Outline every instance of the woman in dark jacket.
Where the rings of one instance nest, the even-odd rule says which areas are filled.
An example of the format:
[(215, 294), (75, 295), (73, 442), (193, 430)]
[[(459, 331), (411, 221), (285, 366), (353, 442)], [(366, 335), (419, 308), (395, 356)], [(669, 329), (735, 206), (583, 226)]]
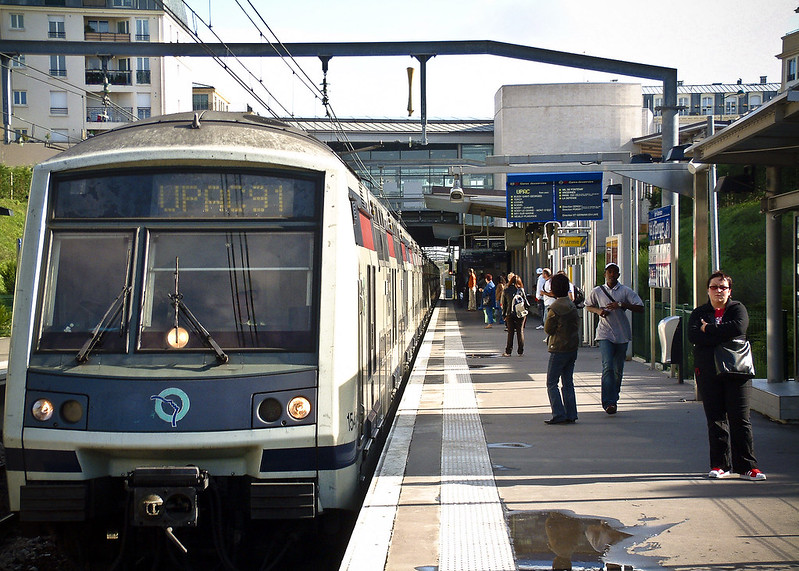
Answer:
[[(573, 375), (580, 339), (580, 316), (574, 304), (569, 298), (570, 284), (566, 275), (558, 273), (551, 278), (551, 291), (556, 299), (549, 307), (543, 328), (548, 335), (548, 349), (550, 353), (547, 372), (547, 392), (551, 407), (552, 417), (544, 422), (547, 424), (561, 424), (574, 423), (577, 419), (577, 407), (573, 379)], [(559, 380), (561, 384), (560, 393), (558, 389)]]
[(694, 346), (694, 362), (697, 387), (702, 399), (708, 427), (711, 471), (707, 474), (711, 478), (725, 478), (736, 472), (748, 480), (765, 480), (766, 476), (758, 469), (753, 447), (753, 439), (749, 411), (747, 381), (716, 374), (714, 350), (717, 345), (735, 338), (745, 338), (749, 320), (747, 310), (743, 304), (730, 298), (733, 278), (718, 270), (709, 277), (708, 286), (709, 302), (694, 309), (688, 322), (688, 338)]

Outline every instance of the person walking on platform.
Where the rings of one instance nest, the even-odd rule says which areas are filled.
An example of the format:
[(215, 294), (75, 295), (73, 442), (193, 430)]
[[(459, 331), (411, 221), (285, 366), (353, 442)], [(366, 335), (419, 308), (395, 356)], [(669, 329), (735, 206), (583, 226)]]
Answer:
[(502, 315), (502, 298), (504, 290), (507, 285), (507, 279), (505, 274), (500, 274), (498, 281), (496, 285), (495, 296), (495, 319), (499, 324), (504, 324), (504, 319)]
[[(555, 297), (551, 290), (551, 285), (552, 271), (548, 268), (544, 268), (542, 274), (545, 280), (541, 288), (541, 293), (543, 300), (542, 326), (546, 324), (545, 323), (549, 308), (555, 300)], [(543, 329), (543, 327), (539, 327), (536, 329)]]
[(494, 283), (492, 274), (486, 272), (485, 277), (485, 284), (482, 293), (482, 304), (485, 315), (486, 328), (492, 328), (494, 321), (495, 298), (496, 288)]
[(476, 301), (477, 279), (474, 269), (470, 268), (467, 282), (468, 294), (468, 311), (475, 311), (477, 306), (476, 305)]
[(708, 281), (708, 292), (709, 302), (694, 309), (688, 321), (688, 338), (694, 346), (695, 379), (702, 401), (707, 421), (711, 470), (707, 476), (711, 478), (727, 478), (733, 473), (741, 474), (741, 478), (755, 481), (766, 480), (765, 474), (758, 469), (754, 449), (748, 395), (747, 378), (735, 378), (729, 375), (719, 375), (716, 371), (715, 350), (718, 345), (734, 339), (745, 339), (749, 321), (747, 310), (742, 303), (731, 299), (732, 278), (721, 271), (713, 272)]
[[(523, 331), (526, 318), (526, 293), (524, 289), (522, 280), (520, 276), (514, 276), (503, 294), (504, 317), (506, 321), (508, 333), (506, 347), (503, 356), (508, 357), (512, 355), (514, 335), (517, 337), (517, 352), (520, 357), (524, 351), (524, 335)], [(514, 303), (514, 298), (519, 299), (524, 300), (525, 315), (521, 316), (517, 313)], [(522, 297), (517, 298), (517, 294)]]
[(549, 276), (545, 277), (543, 268), (537, 268), (536, 272), (537, 276), (536, 293), (536, 300), (541, 320), (541, 324), (535, 328), (538, 329), (543, 329), (544, 321), (546, 316), (545, 314), (543, 288)]
[[(580, 339), (580, 317), (576, 307), (569, 297), (570, 284), (566, 274), (557, 274), (551, 277), (551, 288), (556, 300), (550, 305), (544, 328), (548, 336), (548, 350), (550, 354), (547, 371), (547, 392), (551, 407), (552, 417), (544, 422), (547, 424), (557, 424), (574, 423), (577, 419), (577, 407), (573, 379), (573, 375)], [(558, 385), (560, 380), (561, 387), (559, 392)]]
[(605, 266), (605, 284), (595, 287), (588, 295), (585, 305), (587, 310), (598, 315), (600, 319), (596, 331), (596, 338), (598, 342), (602, 359), (601, 402), (603, 409), (610, 415), (617, 413), (617, 403), (619, 398), (628, 343), (632, 338), (631, 325), (625, 311), (640, 313), (644, 312), (643, 302), (636, 292), (619, 282), (620, 270), (618, 264), (610, 263)]

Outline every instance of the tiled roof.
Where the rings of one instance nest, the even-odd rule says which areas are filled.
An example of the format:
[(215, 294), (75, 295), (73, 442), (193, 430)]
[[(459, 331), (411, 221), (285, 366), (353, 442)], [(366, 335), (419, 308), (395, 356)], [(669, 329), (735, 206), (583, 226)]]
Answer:
[[(740, 89), (747, 93), (756, 92), (775, 92), (779, 91), (781, 87), (781, 83), (726, 84), (717, 83), (712, 84), (688, 85), (678, 85), (678, 94), (704, 93), (737, 93)], [(663, 93), (663, 85), (653, 85), (651, 86), (642, 86), (642, 93), (659, 95)]]

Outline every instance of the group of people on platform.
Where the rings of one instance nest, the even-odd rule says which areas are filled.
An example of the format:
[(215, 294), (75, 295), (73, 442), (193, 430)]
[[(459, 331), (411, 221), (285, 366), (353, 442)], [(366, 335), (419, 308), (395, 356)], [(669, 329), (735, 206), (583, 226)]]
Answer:
[[(695, 377), (707, 421), (711, 468), (707, 477), (719, 479), (738, 473), (741, 478), (756, 481), (765, 480), (766, 476), (758, 468), (754, 453), (746, 379), (717, 372), (714, 354), (717, 346), (734, 339), (745, 339), (749, 316), (743, 303), (730, 299), (733, 278), (718, 270), (708, 279), (708, 302), (694, 309), (688, 323), (688, 338), (694, 346)], [(575, 300), (575, 287), (563, 271), (554, 273), (548, 268), (537, 268), (536, 299), (542, 322), (535, 329), (543, 329), (549, 353), (546, 382), (552, 416), (544, 422), (549, 425), (574, 424), (578, 417), (573, 377), (580, 341), (581, 314)], [(631, 323), (625, 312), (644, 313), (644, 302), (635, 291), (619, 282), (620, 267), (610, 262), (604, 269), (604, 283), (593, 288), (585, 297), (584, 308), (598, 317), (596, 336), (602, 360), (601, 387), (601, 406), (609, 416), (617, 413), (628, 344), (632, 339)], [(467, 281), (469, 311), (484, 310), (485, 328), (493, 328), (494, 323), (506, 324), (507, 338), (503, 356), (511, 357), (516, 339), (516, 351), (520, 357), (524, 352), (524, 330), (530, 305), (521, 277), (512, 273), (500, 275), (495, 283), (492, 274), (484, 274), (479, 283), (475, 271), (470, 268)]]

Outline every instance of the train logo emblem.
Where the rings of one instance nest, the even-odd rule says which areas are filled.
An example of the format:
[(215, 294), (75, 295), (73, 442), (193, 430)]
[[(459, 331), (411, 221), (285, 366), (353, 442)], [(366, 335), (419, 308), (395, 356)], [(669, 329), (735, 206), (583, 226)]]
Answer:
[(189, 411), (190, 407), (190, 400), (187, 394), (180, 389), (172, 387), (165, 389), (157, 395), (153, 395), (149, 398), (155, 402), (155, 414), (164, 421), (170, 423), (173, 428), (177, 426), (177, 422), (183, 419)]

